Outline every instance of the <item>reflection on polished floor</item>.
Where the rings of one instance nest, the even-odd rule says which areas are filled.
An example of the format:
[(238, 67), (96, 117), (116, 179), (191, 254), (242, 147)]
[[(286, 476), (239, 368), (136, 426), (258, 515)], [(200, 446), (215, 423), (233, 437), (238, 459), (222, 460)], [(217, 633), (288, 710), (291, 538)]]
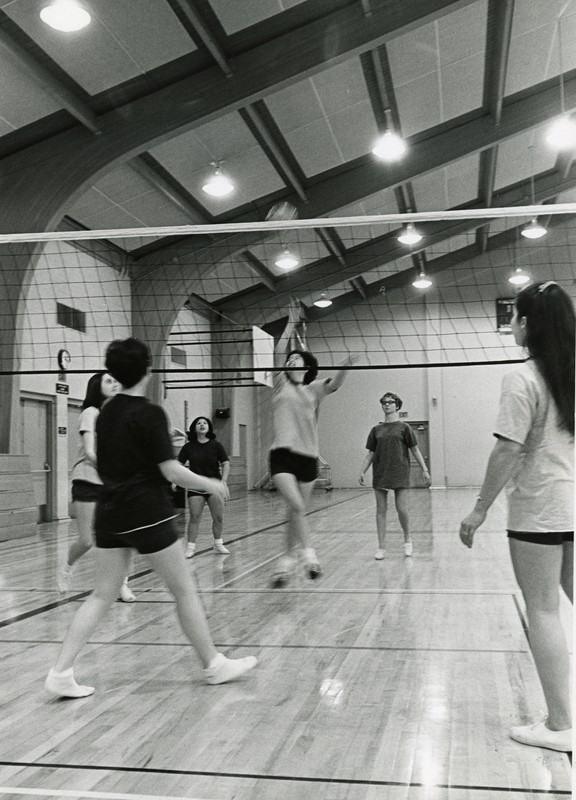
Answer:
[(138, 599), (131, 605), (117, 603), (78, 661), (77, 678), (98, 687), (93, 697), (71, 701), (50, 700), (43, 692), (42, 682), (75, 609), (91, 587), (91, 553), (78, 564), (70, 592), (64, 598), (55, 587), (56, 568), (63, 562), (76, 522), (42, 525), (33, 539), (0, 542), (0, 634), (2, 658), (2, 690), (0, 702), (0, 796), (5, 800), (22, 796), (98, 798), (199, 798), (214, 800), (489, 800), (570, 796), (570, 761), (565, 754), (518, 745), (507, 737), (508, 727), (541, 717), (544, 702), (527, 642), (522, 611), (508, 556), (502, 501), (495, 505), (471, 552), (459, 543), (458, 522), (473, 504), (474, 490), (412, 490), (410, 498), (414, 556), (405, 558), (396, 514), (392, 511), (385, 559), (374, 561), (376, 546), (373, 492), (358, 489), (314, 493), (309, 520), (325, 577), (314, 583), (299, 573), (287, 589), (270, 590), (267, 583), (283, 544), (283, 509), (277, 494), (257, 491), (227, 505), (224, 537), (231, 555), (213, 555), (206, 511), (196, 557), (188, 563), (196, 577), (218, 648), (231, 655), (258, 655), (260, 667), (240, 682), (222, 686), (204, 686), (199, 663), (179, 630), (172, 601), (141, 556), (134, 557), (130, 585)]

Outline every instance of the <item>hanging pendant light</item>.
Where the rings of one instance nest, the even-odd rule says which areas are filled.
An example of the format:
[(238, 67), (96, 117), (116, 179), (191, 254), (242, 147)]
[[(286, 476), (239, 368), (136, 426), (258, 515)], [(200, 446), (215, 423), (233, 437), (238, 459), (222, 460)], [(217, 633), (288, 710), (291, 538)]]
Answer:
[(332, 305), (332, 301), (325, 292), (322, 292), (318, 298), (313, 302), (314, 306), (321, 308), (326, 308)]
[(40, 17), (44, 23), (56, 30), (64, 32), (72, 32), (77, 31), (87, 26), (91, 21), (91, 17), (89, 13), (77, 3), (72, 0), (59, 0), (41, 9)]
[(421, 271), (416, 279), (411, 284), (416, 288), (421, 289), (425, 289), (429, 288), (432, 284), (432, 282), (425, 272)]
[(372, 148), (372, 153), (382, 160), (388, 162), (392, 162), (400, 160), (407, 151), (407, 146), (405, 141), (397, 134), (388, 129), (377, 141)]
[(408, 245), (412, 245), (418, 243), (423, 238), (421, 234), (415, 229), (412, 223), (409, 223), (401, 234), (397, 238), (398, 241), (404, 244)]
[(290, 252), (288, 248), (285, 248), (280, 256), (276, 259), (275, 264), (278, 268), (285, 270), (290, 270), (296, 268), (300, 264), (299, 260), (295, 255)]
[(526, 284), (530, 282), (530, 277), (523, 271), (521, 267), (517, 267), (513, 274), (509, 277), (508, 281), (512, 284), (517, 286), (521, 286)]
[(521, 235), (529, 239), (537, 239), (541, 238), (547, 234), (547, 229), (538, 223), (537, 218), (533, 218), (528, 225), (521, 230)]
[(217, 197), (223, 197), (228, 195), (234, 191), (235, 187), (228, 177), (221, 170), (221, 162), (217, 163), (213, 163), (212, 165), (215, 169), (212, 175), (206, 183), (202, 187), (203, 191), (212, 196)]

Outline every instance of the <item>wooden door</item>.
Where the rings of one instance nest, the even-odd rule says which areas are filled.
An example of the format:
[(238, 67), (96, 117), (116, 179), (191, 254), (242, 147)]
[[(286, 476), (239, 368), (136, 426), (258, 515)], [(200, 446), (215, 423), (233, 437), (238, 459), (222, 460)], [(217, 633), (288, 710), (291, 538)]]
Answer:
[[(412, 421), (408, 423), (415, 433), (418, 441), (418, 445), (429, 471), (430, 471), (429, 454), (429, 425), (428, 421)], [(423, 479), (422, 470), (411, 453), (410, 484), (411, 488), (424, 488), (426, 485)]]
[(21, 434), (20, 438), (21, 452), (29, 456), (33, 480), (35, 501), (38, 509), (38, 522), (45, 522), (53, 519), (53, 503), (52, 456), (53, 452), (52, 441), (52, 405), (50, 401), (28, 398), (21, 398)]

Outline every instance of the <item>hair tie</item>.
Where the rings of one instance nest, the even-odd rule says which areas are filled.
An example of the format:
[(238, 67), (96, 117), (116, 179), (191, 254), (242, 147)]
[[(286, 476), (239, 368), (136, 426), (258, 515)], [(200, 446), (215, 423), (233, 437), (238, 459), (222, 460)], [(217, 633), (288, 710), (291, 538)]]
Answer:
[(546, 282), (539, 286), (538, 291), (538, 293), (541, 293), (550, 286), (559, 284), (555, 281), (551, 280)]

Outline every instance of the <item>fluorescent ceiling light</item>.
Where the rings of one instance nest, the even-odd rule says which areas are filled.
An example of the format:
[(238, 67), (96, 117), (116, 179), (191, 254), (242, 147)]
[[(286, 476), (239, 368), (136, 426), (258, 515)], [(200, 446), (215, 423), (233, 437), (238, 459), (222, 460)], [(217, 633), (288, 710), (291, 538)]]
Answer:
[(215, 197), (224, 197), (234, 191), (235, 187), (233, 183), (223, 174), (219, 168), (216, 168), (213, 175), (211, 177), (202, 187), (203, 191)]
[(91, 16), (87, 11), (72, 0), (56, 0), (58, 1), (41, 9), (40, 16), (43, 22), (56, 30), (64, 32), (73, 32), (81, 29), (87, 26), (91, 21)]
[(318, 298), (313, 302), (314, 306), (321, 308), (326, 308), (332, 305), (332, 300), (328, 298), (325, 292), (322, 292)]
[(532, 239), (539, 239), (547, 234), (547, 229), (538, 223), (537, 219), (535, 217), (526, 227), (521, 230), (521, 235), (527, 238)]
[(413, 281), (412, 285), (416, 288), (420, 289), (424, 289), (429, 288), (433, 283), (423, 271), (419, 273), (419, 274), (417, 279)]
[(512, 276), (508, 279), (510, 283), (520, 286), (530, 282), (530, 278), (527, 274), (523, 272), (522, 268), (518, 267), (515, 271)]
[(554, 121), (549, 128), (545, 138), (547, 143), (556, 149), (561, 150), (576, 148), (576, 122), (568, 115)]
[(372, 153), (384, 161), (392, 162), (401, 159), (407, 150), (407, 146), (404, 140), (399, 136), (391, 131), (387, 131), (375, 144), (372, 149)]
[(299, 265), (299, 259), (294, 255), (286, 248), (278, 258), (275, 262), (276, 266), (281, 269), (285, 270), (289, 270), (293, 269)]
[(417, 231), (410, 222), (406, 227), (404, 231), (397, 237), (397, 240), (404, 244), (409, 245), (416, 244), (422, 239), (422, 235)]

